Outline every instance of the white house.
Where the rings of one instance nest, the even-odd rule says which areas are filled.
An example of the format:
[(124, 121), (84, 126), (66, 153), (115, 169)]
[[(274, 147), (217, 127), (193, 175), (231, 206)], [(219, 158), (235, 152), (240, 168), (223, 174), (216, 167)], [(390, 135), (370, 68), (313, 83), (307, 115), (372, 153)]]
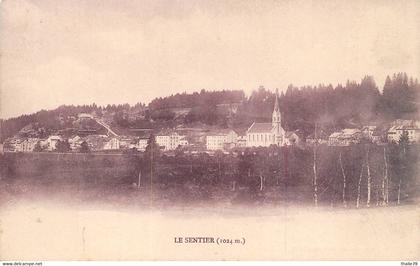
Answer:
[(188, 141), (187, 141), (185, 136), (181, 135), (176, 132), (165, 132), (163, 131), (156, 135), (156, 142), (159, 146), (164, 147), (165, 152), (166, 151), (170, 150), (174, 150), (179, 146), (183, 146), (188, 145)]
[(21, 151), (24, 152), (33, 152), (34, 149), (39, 140), (40, 139), (34, 138), (26, 138), (28, 139), (24, 139), (21, 144)]
[(22, 138), (24, 139), (18, 138), (13, 138), (8, 140), (9, 147), (9, 151), (20, 152), (33, 152), (34, 149), (39, 139), (35, 138)]
[(394, 124), (388, 131), (387, 134), (387, 138), (388, 142), (394, 142), (398, 143), (400, 139), (404, 132), (407, 132), (409, 142), (419, 142), (420, 140), (420, 121), (416, 121), (404, 120), (405, 121), (400, 121), (401, 123)]
[(237, 141), (237, 145), (235, 146), (240, 147), (246, 147), (246, 135), (242, 135), (238, 136)]
[(328, 145), (331, 146), (348, 146), (351, 144), (355, 144), (360, 142), (362, 136), (362, 132), (358, 129), (352, 129), (348, 128), (337, 132), (332, 133), (329, 137)]
[(50, 135), (45, 141), (46, 146), (47, 150), (52, 151), (56, 149), (56, 144), (57, 146), (58, 141), (61, 141), (61, 137), (57, 135)]
[(93, 115), (86, 113), (80, 113), (79, 115), (78, 113), (78, 118), (81, 119), (93, 119)]
[(284, 145), (296, 145), (300, 144), (301, 140), (301, 139), (296, 132), (288, 131), (285, 134), (285, 138)]
[(116, 150), (120, 149), (120, 140), (118, 138), (114, 137), (110, 139), (105, 143), (105, 145), (103, 147), (104, 150)]
[(71, 150), (75, 150), (79, 149), (81, 145), (84, 140), (79, 136), (78, 137), (77, 135), (73, 137), (68, 139), (68, 141), (70, 145)]
[(375, 131), (377, 127), (375, 126), (364, 126), (361, 131), (363, 135), (363, 137), (364, 137), (370, 140), (373, 140), (373, 136)]
[(141, 137), (143, 138), (139, 138), (137, 145), (137, 149), (140, 151), (145, 151), (148, 144), (149, 138), (147, 137)]
[(179, 140), (179, 146), (187, 146), (189, 143), (185, 136), (182, 136)]
[(206, 136), (206, 149), (209, 150), (224, 150), (225, 148), (234, 147), (236, 146), (238, 139), (238, 135), (235, 131), (228, 129), (221, 129), (223, 130), (218, 130), (212, 132)]

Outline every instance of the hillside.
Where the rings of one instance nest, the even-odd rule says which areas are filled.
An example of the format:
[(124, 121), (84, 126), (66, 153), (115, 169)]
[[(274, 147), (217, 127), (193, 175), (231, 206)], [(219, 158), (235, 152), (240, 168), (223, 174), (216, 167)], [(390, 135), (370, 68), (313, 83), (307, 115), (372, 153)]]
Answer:
[[(78, 132), (81, 125), (76, 123), (79, 113), (86, 113), (104, 121), (109, 125), (119, 134), (129, 134), (134, 129), (149, 129), (174, 128), (178, 126), (195, 127), (208, 127), (244, 129), (255, 121), (270, 121), (275, 95), (273, 91), (260, 87), (247, 98), (243, 91), (237, 90), (207, 91), (203, 90), (189, 94), (182, 93), (152, 100), (147, 106), (143, 103), (139, 103), (132, 106), (128, 104), (100, 106), (95, 104), (78, 106), (68, 105), (61, 106), (53, 110), (42, 110), (36, 113), (0, 121), (0, 142), (19, 133), (23, 133), (30, 127), (32, 133), (41, 136), (59, 132)], [(283, 126), (288, 130), (300, 130), (306, 135), (312, 134), (316, 123), (327, 131), (331, 131), (337, 128), (354, 127), (370, 123), (379, 123), (401, 118), (406, 119), (418, 119), (418, 109), (420, 90), (418, 81), (408, 77), (405, 73), (398, 73), (386, 79), (382, 94), (371, 76), (366, 76), (359, 82), (347, 82), (344, 86), (340, 84), (334, 87), (330, 85), (306, 86), (300, 88), (290, 85), (284, 93), (282, 92), (279, 99)], [(84, 126), (100, 133), (102, 127), (94, 124)]]

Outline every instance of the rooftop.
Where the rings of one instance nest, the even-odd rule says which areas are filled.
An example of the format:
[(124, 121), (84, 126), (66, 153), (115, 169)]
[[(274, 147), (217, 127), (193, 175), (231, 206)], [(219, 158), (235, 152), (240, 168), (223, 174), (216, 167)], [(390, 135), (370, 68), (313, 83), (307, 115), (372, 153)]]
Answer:
[(214, 136), (221, 136), (226, 135), (232, 132), (232, 131), (237, 134), (237, 132), (235, 130), (231, 129), (217, 129), (219, 130), (214, 130), (210, 131), (207, 135)]
[(273, 127), (272, 124), (273, 123), (253, 123), (250, 128), (249, 128), (247, 132), (250, 133), (264, 133), (271, 132)]

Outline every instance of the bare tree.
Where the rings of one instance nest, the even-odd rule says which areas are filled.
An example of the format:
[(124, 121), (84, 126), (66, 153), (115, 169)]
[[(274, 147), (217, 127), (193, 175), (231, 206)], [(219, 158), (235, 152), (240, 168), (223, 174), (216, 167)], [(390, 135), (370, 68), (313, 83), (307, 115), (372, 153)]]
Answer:
[(138, 183), (137, 188), (139, 189), (140, 188), (141, 180), (141, 171), (140, 169), (138, 176)]
[(218, 163), (218, 181), (222, 180), (221, 179), (221, 163), (219, 155), (217, 159)]
[(361, 170), (358, 183), (358, 187), (357, 196), (356, 206), (358, 209), (360, 205), (361, 193), (361, 183), (363, 175), (364, 164), (362, 162)]
[(372, 182), (370, 170), (369, 157), (369, 146), (368, 146), (366, 158), (367, 176), (367, 197), (366, 206), (369, 207), (370, 207), (371, 197), (371, 190)]
[(317, 136), (317, 125), (315, 122), (315, 133), (314, 131), (315, 142), (313, 150), (313, 174), (314, 172), (313, 181), (313, 190), (314, 204), (316, 208), (318, 205), (318, 194), (317, 175), (317, 163), (316, 165), (317, 157), (317, 141), (318, 143)]
[(260, 177), (259, 175), (260, 179), (260, 191), (264, 190), (263, 189), (263, 184), (264, 178), (260, 172)]
[(388, 179), (388, 165), (386, 153), (386, 147), (384, 147), (384, 176), (382, 182), (382, 205), (387, 205), (388, 203), (388, 195), (389, 191), (388, 184), (389, 184)]
[(346, 207), (347, 207), (346, 196), (346, 177), (342, 161), (342, 152), (340, 149), (339, 157), (339, 161), (343, 178), (343, 182), (342, 197), (343, 206)]
[(398, 189), (397, 199), (397, 203), (398, 205), (400, 204), (401, 192), (401, 187), (402, 179), (400, 176), (399, 180)]
[(403, 167), (402, 168), (400, 171), (399, 176), (398, 191), (397, 198), (397, 202), (398, 206), (400, 204), (401, 196), (401, 191), (402, 181), (403, 175), (405, 175), (407, 168), (406, 170), (405, 164), (407, 159), (406, 154), (407, 150), (407, 146), (409, 142), (408, 132), (407, 131), (403, 131), (403, 133), (401, 136), (399, 141), (400, 149), (402, 148), (402, 154), (401, 163)]

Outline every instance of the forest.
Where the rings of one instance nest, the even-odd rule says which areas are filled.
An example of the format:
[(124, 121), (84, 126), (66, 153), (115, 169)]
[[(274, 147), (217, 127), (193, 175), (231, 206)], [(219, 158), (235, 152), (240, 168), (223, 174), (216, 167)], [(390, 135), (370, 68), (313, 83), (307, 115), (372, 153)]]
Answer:
[[(61, 106), (53, 110), (42, 110), (38, 112), (4, 120), (0, 120), (0, 142), (18, 133), (26, 125), (34, 125), (47, 133), (72, 127), (71, 121), (68, 117), (76, 117), (80, 113), (91, 113), (108, 118), (116, 129), (139, 128), (151, 128), (158, 129), (175, 127), (179, 125), (193, 126), (206, 126), (220, 128), (246, 129), (255, 121), (270, 121), (274, 100), (275, 92), (261, 86), (248, 96), (241, 90), (203, 90), (192, 93), (180, 93), (152, 100), (148, 105), (140, 102), (134, 105), (127, 104), (100, 106), (95, 104), (78, 106), (68, 105)], [(417, 79), (410, 77), (405, 73), (397, 73), (386, 78), (381, 92), (372, 76), (366, 76), (359, 82), (349, 81), (344, 85), (340, 84), (336, 86), (320, 84), (316, 86), (309, 86), (297, 87), (291, 84), (279, 96), (283, 127), (287, 130), (301, 130), (305, 137), (313, 132), (316, 123), (328, 132), (347, 127), (356, 127), (370, 123), (379, 123), (388, 122), (398, 119), (419, 119), (418, 107), (420, 92), (420, 86)], [(237, 105), (237, 110), (232, 113), (227, 109), (220, 106)], [(186, 108), (188, 113), (181, 115), (176, 114), (176, 108)]]

